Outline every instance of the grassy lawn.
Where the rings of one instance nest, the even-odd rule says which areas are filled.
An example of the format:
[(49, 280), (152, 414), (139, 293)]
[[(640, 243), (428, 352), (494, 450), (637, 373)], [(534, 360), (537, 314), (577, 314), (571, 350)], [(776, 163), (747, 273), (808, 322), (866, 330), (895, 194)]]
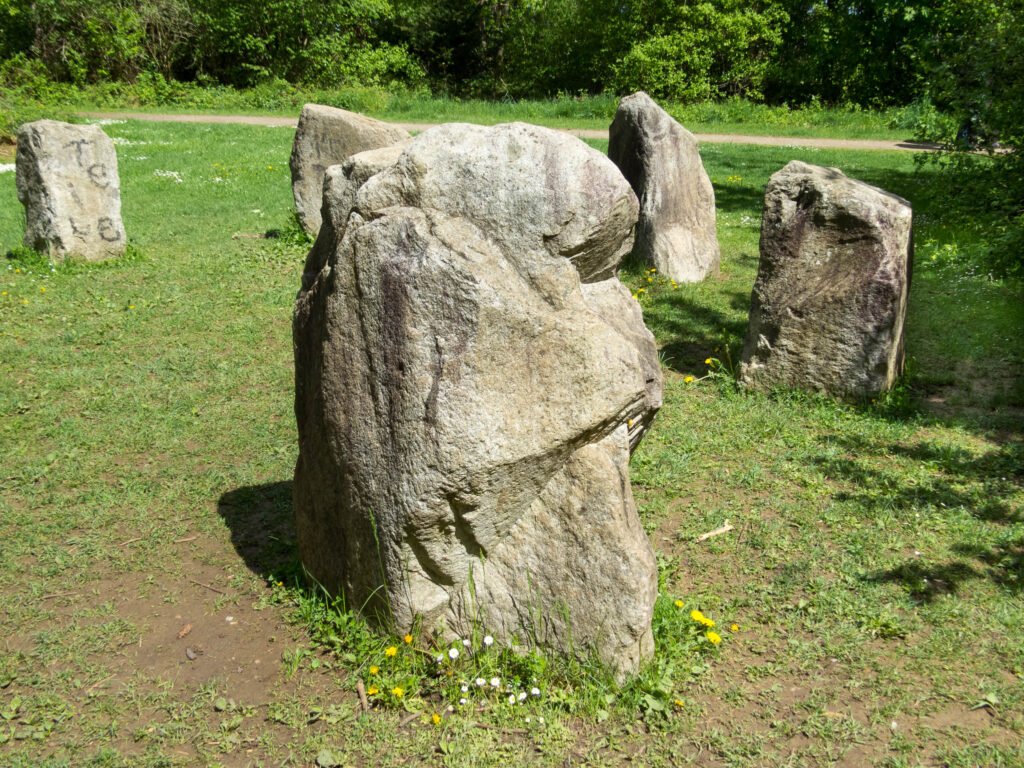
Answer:
[[(244, 90), (182, 87), (159, 96), (111, 87), (96, 86), (71, 93), (61, 106), (86, 111), (137, 110), (160, 113), (193, 113), (298, 116), (303, 103), (312, 102), (353, 110), (393, 122), (466, 122), (494, 124), (519, 120), (552, 127), (607, 130), (620, 100), (612, 95), (565, 97), (555, 99), (494, 101), (379, 92), (371, 89), (336, 91), (300, 91), (286, 84)], [(759, 104), (742, 100), (662, 105), (692, 132), (901, 141), (914, 139), (915, 108), (875, 110), (854, 108), (813, 106), (800, 108)]]
[[(117, 143), (129, 256), (101, 266), (50, 265), (19, 252), (0, 263), (0, 531), (4, 557), (0, 559), (0, 765), (9, 766), (685, 765), (718, 766), (1024, 766), (1024, 307), (1020, 287), (974, 277), (957, 256), (970, 239), (943, 218), (949, 207), (930, 170), (916, 171), (911, 154), (719, 145), (701, 148), (716, 189), (722, 277), (679, 289), (636, 266), (623, 271), (662, 347), (666, 404), (632, 462), (634, 491), (659, 560), (662, 595), (656, 612), (657, 657), (638, 679), (620, 687), (588, 665), (533, 664), (487, 650), (452, 667), (453, 679), (425, 669), (401, 638), (373, 638), (351, 614), (300, 585), (291, 508), (291, 479), (297, 451), (292, 402), (291, 310), (308, 244), (294, 231), (288, 165), (293, 129), (128, 122), (104, 126)], [(914, 202), (916, 254), (907, 330), (911, 376), (891, 396), (853, 407), (795, 393), (747, 395), (736, 392), (726, 372), (738, 358), (756, 266), (761, 203), (767, 177), (793, 158), (834, 166)], [(472, 690), (472, 706), (445, 710), (460, 688), (485, 672), (540, 689), (522, 705)], [(24, 220), (11, 173), (0, 173), (0, 254), (19, 246)], [(694, 608), (714, 620), (723, 642), (705, 643), (688, 615)], [(380, 690), (369, 713), (361, 712), (355, 681)], [(695, 538), (727, 520), (736, 530), (699, 544)]]

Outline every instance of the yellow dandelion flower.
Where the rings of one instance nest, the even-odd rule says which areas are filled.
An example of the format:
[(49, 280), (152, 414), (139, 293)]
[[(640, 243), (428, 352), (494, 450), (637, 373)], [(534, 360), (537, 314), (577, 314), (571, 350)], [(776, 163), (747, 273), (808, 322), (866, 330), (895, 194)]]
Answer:
[(722, 639), (717, 633), (713, 631), (709, 631), (706, 635), (707, 638), (711, 643), (716, 645), (720, 643)]
[(632, 419), (628, 419), (630, 420), (627, 420), (627, 426), (631, 428), (633, 426), (633, 422), (634, 423)]
[(389, 657), (394, 657), (397, 652), (397, 648), (393, 646), (389, 647), (385, 650), (385, 655)]
[[(637, 294), (633, 294), (633, 296), (634, 300), (638, 299), (638, 295)], [(6, 295), (6, 292), (5, 293)]]
[(374, 686), (370, 686), (367, 690), (367, 695), (371, 696), (375, 695), (379, 693), (379, 689), (378, 688)]
[(681, 708), (684, 707), (684, 703), (681, 699), (676, 699), (675, 698), (674, 703), (676, 706)]
[(715, 622), (712, 620), (705, 617), (701, 622), (705, 627), (711, 628), (715, 626)]
[[(133, 309), (135, 308), (134, 305), (129, 305), (128, 309)], [(280, 586), (280, 581), (279, 584)]]
[(391, 693), (397, 698), (402, 698), (404, 694), (404, 690), (400, 687), (396, 687), (391, 690)]
[(709, 357), (710, 358), (706, 358), (704, 362), (707, 365), (711, 365), (712, 361), (713, 360)]
[(691, 619), (697, 622), (703, 622), (704, 618), (703, 614), (698, 610), (693, 610), (690, 614)]
[(734, 623), (730, 626), (730, 630), (734, 632), (738, 632), (740, 628), (739, 628), (738, 624)]
[(9, 294), (8, 293), (7, 291), (3, 291), (2, 294), (3, 295), (5, 296)]
[(441, 722), (441, 716), (437, 713), (433, 713), (432, 716), (432, 721), (435, 725), (439, 725)]
[(675, 599), (674, 605), (678, 608), (682, 608), (684, 604), (682, 600), (677, 599), (676, 601)]
[(375, 665), (369, 668), (369, 673), (372, 675), (377, 675), (379, 672), (379, 667)]
[(406, 644), (411, 644), (413, 638), (410, 634), (406, 634), (403, 639)]
[(45, 292), (46, 291), (46, 287), (45, 286), (41, 286), (41, 292)]
[(693, 382), (695, 378), (691, 375), (684, 377), (684, 383), (688, 384)]

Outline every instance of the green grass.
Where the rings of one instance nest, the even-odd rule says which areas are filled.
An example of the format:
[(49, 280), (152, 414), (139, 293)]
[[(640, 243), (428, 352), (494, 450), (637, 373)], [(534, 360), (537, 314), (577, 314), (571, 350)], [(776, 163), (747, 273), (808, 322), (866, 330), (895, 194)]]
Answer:
[[(174, 83), (155, 89), (151, 87), (108, 84), (76, 89), (61, 85), (43, 101), (85, 111), (136, 110), (167, 113), (182, 112), (297, 116), (303, 104), (309, 102), (331, 105), (398, 122), (445, 122), (460, 121), (491, 124), (520, 120), (558, 128), (608, 129), (620, 99), (614, 95), (566, 96), (550, 99), (489, 101), (412, 93), (392, 93), (370, 89), (326, 90), (304, 89), (280, 81), (245, 90), (222, 87), (206, 88)], [(665, 108), (693, 132), (807, 137), (873, 139), (899, 141), (912, 139), (921, 116), (920, 106), (874, 110), (852, 106), (826, 107), (816, 104), (803, 107), (772, 106), (737, 99), (693, 104), (664, 103)]]
[[(761, 765), (1024, 765), (1024, 562), (1022, 388), (1024, 306), (1019, 285), (986, 281), (967, 270), (961, 253), (971, 245), (932, 173), (904, 154), (719, 145), (701, 148), (716, 191), (723, 269), (719, 280), (677, 288), (634, 265), (623, 272), (663, 350), (666, 405), (632, 462), (634, 490), (659, 560), (662, 593), (656, 616), (657, 657), (641, 677), (620, 688), (593, 664), (518, 660), (491, 650), (453, 666), (451, 680), (399, 638), (376, 638), (350, 612), (300, 585), (290, 483), (297, 449), (292, 404), (290, 313), (307, 244), (293, 227), (287, 163), (291, 129), (125, 122), (105, 126), (117, 139), (129, 257), (102, 265), (49, 265), (20, 250), (0, 265), (0, 438), (5, 460), (0, 479), (0, 616), (0, 764), (18, 766), (433, 764)], [(848, 406), (797, 393), (741, 395), (724, 372), (738, 357), (756, 265), (761, 198), (768, 176), (793, 158), (835, 166), (914, 202), (917, 252), (906, 332), (912, 376), (879, 402)], [(481, 712), (459, 709), (460, 679), (492, 673), (543, 692), (514, 707), (493, 694)], [(18, 249), (24, 219), (10, 174), (0, 174), (0, 253)], [(378, 687), (380, 707), (362, 715), (354, 691), (356, 678)], [(725, 638), (712, 648), (687, 613), (698, 606)], [(729, 518), (737, 530), (699, 545), (694, 538)], [(269, 232), (278, 236), (254, 241), (231, 236)]]

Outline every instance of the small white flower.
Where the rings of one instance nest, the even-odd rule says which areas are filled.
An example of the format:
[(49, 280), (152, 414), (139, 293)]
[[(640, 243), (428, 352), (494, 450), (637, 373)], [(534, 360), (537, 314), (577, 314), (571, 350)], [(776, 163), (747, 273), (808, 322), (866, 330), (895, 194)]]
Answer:
[(544, 723), (544, 719), (541, 715), (541, 717), (538, 717), (538, 722), (543, 724)]
[(500, 686), (500, 678), (498, 677), (492, 677), (490, 681), (490, 685), (495, 688), (501, 687)]
[(448, 655), (452, 660), (457, 659), (459, 655), (459, 651), (457, 649), (453, 648), (448, 651)]
[(471, 645), (471, 641), (468, 639), (463, 639), (462, 641), (462, 645), (468, 649)]
[(526, 716), (525, 721), (528, 725), (531, 721), (531, 718)]
[(463, 706), (467, 704), (467, 699), (465, 698), (460, 698), (459, 703), (462, 707)]
[(484, 645), (489, 647), (493, 644), (494, 640), (492, 636), (488, 635), (486, 635), (483, 639), (483, 641)]
[(486, 681), (482, 678), (477, 677), (479, 678), (476, 678), (475, 683), (478, 687), (481, 687), (485, 685)]
[(530, 692), (533, 696), (538, 696), (540, 695), (540, 691), (538, 687), (533, 687)]
[(436, 662), (439, 664), (443, 662), (444, 660), (444, 656), (439, 654), (436, 658)]
[(518, 700), (521, 701), (525, 700), (527, 698), (527, 694), (524, 690), (518, 694)]
[(469, 689), (467, 685), (462, 685), (460, 689), (462, 693), (467, 693)]
[(516, 702), (516, 698), (514, 694), (510, 694), (508, 700), (510, 704), (514, 704)]

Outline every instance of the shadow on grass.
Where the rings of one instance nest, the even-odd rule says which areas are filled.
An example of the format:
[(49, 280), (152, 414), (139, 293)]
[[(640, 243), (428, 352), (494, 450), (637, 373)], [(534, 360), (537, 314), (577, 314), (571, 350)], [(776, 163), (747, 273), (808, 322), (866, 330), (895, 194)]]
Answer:
[(747, 325), (746, 313), (750, 297), (739, 293), (727, 294), (729, 305), (737, 311), (742, 310), (742, 315), (724, 312), (681, 294), (659, 294), (650, 310), (645, 309), (645, 322), (659, 340), (664, 340), (661, 349), (663, 363), (674, 371), (686, 373), (705, 369), (704, 359), (710, 357), (738, 362)]
[(297, 552), (296, 533), (292, 501), (292, 480), (238, 488), (224, 493), (218, 501), (218, 511), (230, 529), (232, 543), (251, 571), (264, 579), (279, 578), (300, 568)]
[[(1024, 590), (1024, 536), (1010, 528), (1024, 521), (1024, 513), (1010, 501), (1024, 483), (1024, 441), (1010, 441), (987, 453), (977, 456), (963, 449), (924, 441), (913, 445), (889, 444), (876, 445), (865, 439), (844, 437), (830, 441), (855, 458), (818, 457), (812, 461), (830, 478), (852, 484), (856, 490), (837, 492), (834, 499), (854, 505), (868, 517), (887, 510), (933, 509), (937, 511), (965, 509), (976, 520), (991, 524), (982, 536), (974, 528), (972, 537), (952, 544), (950, 550), (964, 559), (931, 565), (915, 560), (867, 576), (868, 581), (900, 583), (915, 600), (927, 602), (940, 595), (955, 593), (968, 580), (985, 579), (1016, 594)], [(896, 471), (871, 465), (881, 458), (933, 466), (929, 474), (917, 473), (917, 480), (909, 482)]]

